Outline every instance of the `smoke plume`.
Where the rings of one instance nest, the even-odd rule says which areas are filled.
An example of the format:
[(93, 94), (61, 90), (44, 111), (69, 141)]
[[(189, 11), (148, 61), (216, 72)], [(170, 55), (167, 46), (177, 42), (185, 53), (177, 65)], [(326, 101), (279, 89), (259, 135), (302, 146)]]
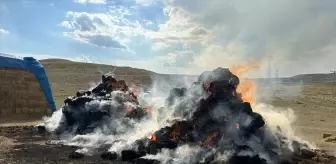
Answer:
[[(184, 144), (177, 144), (175, 149), (167, 148), (175, 144), (162, 141), (169, 146), (154, 154), (144, 154), (144, 159), (155, 159), (165, 163), (191, 163), (213, 161), (242, 160), (238, 157), (244, 157), (248, 156), (252, 158), (258, 157), (260, 161), (264, 160), (268, 163), (276, 163), (279, 159), (290, 154), (274, 155), (286, 150), (296, 151), (297, 146), (293, 146), (293, 142), (305, 145), (305, 143), (295, 136), (292, 124), (296, 117), (291, 109), (285, 110), (255, 101), (256, 87), (254, 82), (245, 78), (245, 73), (249, 71), (251, 67), (257, 70), (256, 63), (252, 62), (245, 65), (234, 65), (230, 70), (221, 68), (212, 71), (205, 72), (199, 76), (200, 85), (189, 79), (180, 78), (175, 81), (156, 80), (148, 92), (142, 89), (138, 90), (137, 98), (132, 97), (132, 91), (121, 81), (116, 80), (112, 77), (102, 77), (102, 83), (88, 92), (78, 92), (76, 97), (65, 100), (66, 105), (52, 115), (44, 120), (44, 125), (49, 132), (58, 133), (61, 139), (66, 140), (65, 144), (79, 147), (78, 152), (88, 155), (98, 153), (101, 148), (107, 148), (109, 152), (120, 154), (125, 150), (141, 151), (152, 142), (156, 142), (158, 135), (165, 135), (164, 129), (174, 129), (179, 128), (178, 134), (189, 132), (190, 128), (183, 128), (189, 126), (189, 121), (197, 121), (192, 125), (202, 126), (210, 123), (214, 125), (202, 130), (196, 128), (190, 132), (195, 141), (189, 141)], [(196, 103), (200, 97), (210, 107), (198, 107)], [(111, 80), (118, 88), (108, 93), (104, 87), (111, 87)], [(247, 104), (240, 103), (240, 101), (251, 103), (253, 112), (249, 112)], [(232, 109), (240, 110), (243, 104), (245, 112), (238, 112)], [(254, 128), (260, 126), (264, 120), (266, 125), (258, 129)], [(221, 91), (216, 91), (216, 85), (220, 85), (218, 89), (225, 89)], [(227, 95), (230, 100), (220, 100)], [(219, 103), (210, 102), (216, 99), (219, 99)], [(235, 88), (239, 82), (240, 81), (236, 93)], [(179, 136), (171, 136), (173, 140)], [(234, 76), (231, 72), (236, 73), (238, 77)], [(242, 137), (244, 133), (249, 138)], [(97, 92), (97, 88), (102, 90)], [(210, 146), (215, 143), (215, 147)], [(202, 114), (198, 112), (207, 112)], [(235, 124), (235, 127), (229, 126)], [(271, 152), (268, 147), (272, 148)]]

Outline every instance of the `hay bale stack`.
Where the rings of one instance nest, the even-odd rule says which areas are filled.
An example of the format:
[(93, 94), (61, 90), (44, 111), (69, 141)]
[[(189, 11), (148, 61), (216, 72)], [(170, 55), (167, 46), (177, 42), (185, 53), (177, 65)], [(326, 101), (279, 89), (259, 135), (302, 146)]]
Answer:
[(16, 121), (24, 121), (40, 119), (44, 116), (52, 114), (50, 108), (43, 91), (35, 75), (28, 71), (19, 69), (0, 68), (0, 118), (1, 122)]

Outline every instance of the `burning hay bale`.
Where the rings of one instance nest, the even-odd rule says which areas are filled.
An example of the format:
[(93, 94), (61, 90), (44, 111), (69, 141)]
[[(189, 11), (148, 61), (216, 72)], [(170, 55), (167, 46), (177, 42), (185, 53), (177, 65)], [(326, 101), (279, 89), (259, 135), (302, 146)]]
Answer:
[[(280, 142), (286, 142), (286, 138), (280, 135), (280, 131), (278, 136), (271, 133), (265, 125), (265, 121), (261, 115), (253, 111), (250, 104), (242, 100), (241, 96), (236, 90), (239, 83), (239, 79), (227, 69), (222, 68), (218, 68), (210, 72), (205, 72), (200, 75), (197, 81), (189, 88), (173, 88), (167, 100), (168, 106), (172, 106), (176, 116), (181, 116), (185, 119), (176, 120), (172, 121), (172, 125), (163, 128), (155, 132), (150, 139), (143, 139), (140, 143), (146, 143), (138, 147), (137, 154), (157, 154), (163, 149), (175, 149), (179, 146), (188, 144), (201, 147), (202, 153), (199, 154), (199, 161), (206, 155), (210, 157), (204, 160), (207, 162), (216, 161), (215, 156), (226, 151), (233, 151), (232, 158), (229, 159), (230, 163), (245, 163), (249, 161), (253, 161), (253, 163), (267, 163), (271, 161), (278, 163), (286, 155), (280, 151), (286, 151), (290, 152), (290, 150), (284, 150), (285, 145)], [(298, 142), (300, 149), (303, 145)]]
[[(173, 88), (166, 99), (166, 103), (158, 110), (157, 117), (159, 122), (167, 121), (165, 125), (158, 128), (150, 137), (136, 136), (135, 130), (144, 130), (146, 125), (140, 121), (152, 119), (149, 114), (151, 110), (140, 105), (136, 96), (129, 89), (124, 81), (119, 81), (111, 76), (102, 76), (102, 82), (96, 87), (90, 91), (79, 91), (76, 96), (66, 99), (61, 114), (62, 118), (53, 130), (59, 134), (69, 133), (78, 135), (72, 139), (80, 145), (87, 145), (86, 140), (98, 129), (105, 135), (100, 140), (94, 139), (95, 143), (88, 146), (95, 148), (100, 145), (111, 145), (110, 149), (102, 154), (101, 158), (109, 160), (122, 159), (120, 160), (141, 163), (156, 163), (160, 161), (164, 163), (216, 163), (224, 161), (231, 164), (248, 163), (264, 164), (269, 163), (277, 164), (289, 160), (292, 155), (296, 153), (304, 154), (310, 157), (314, 156), (307, 145), (292, 140), (283, 135), (280, 126), (276, 132), (270, 130), (262, 116), (258, 113), (253, 111), (250, 103), (244, 101), (241, 94), (236, 91), (241, 80), (228, 69), (218, 68), (212, 71), (207, 71), (201, 74), (196, 82), (187, 88)], [(166, 118), (165, 111), (171, 113), (173, 120)], [(192, 149), (186, 154), (176, 153), (186, 149)], [(171, 156), (178, 159), (162, 159)], [(49, 131), (53, 126), (46, 124)], [(230, 152), (224, 159), (223, 154)], [(114, 142), (109, 142), (111, 137)], [(188, 157), (186, 162), (184, 156)], [(183, 159), (181, 162), (175, 160)]]
[(51, 130), (59, 134), (69, 133), (80, 134), (85, 134), (93, 132), (97, 128), (104, 128), (108, 123), (110, 119), (117, 118), (127, 117), (128, 118), (141, 119), (147, 115), (145, 109), (140, 106), (136, 96), (128, 87), (125, 81), (121, 80), (117, 80), (113, 77), (104, 75), (102, 77), (101, 83), (90, 91), (78, 91), (75, 96), (69, 97), (64, 101), (65, 105), (61, 109), (62, 113), (62, 117), (59, 123), (56, 128)]
[(80, 153), (76, 152), (72, 152), (69, 156), (69, 158), (74, 159), (79, 159), (84, 157), (84, 155)]

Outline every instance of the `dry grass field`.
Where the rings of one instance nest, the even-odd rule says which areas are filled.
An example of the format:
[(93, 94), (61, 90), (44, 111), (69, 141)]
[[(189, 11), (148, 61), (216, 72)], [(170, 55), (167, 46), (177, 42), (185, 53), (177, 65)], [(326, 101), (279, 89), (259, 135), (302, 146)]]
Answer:
[(84, 90), (88, 89), (91, 85), (91, 83), (99, 82), (101, 78), (102, 74), (108, 73), (114, 71), (114, 72), (118, 79), (123, 79), (127, 82), (135, 85), (146, 84), (150, 84), (152, 76), (156, 75), (156, 73), (140, 69), (135, 69), (128, 67), (121, 67), (115, 68), (114, 66), (106, 65), (102, 65), (86, 63), (82, 63), (72, 62), (67, 60), (55, 59), (42, 60), (41, 63), (44, 67), (47, 73), (53, 92), (53, 94), (57, 107), (61, 107), (65, 98), (69, 96), (74, 95), (77, 91), (82, 89)]
[[(334, 98), (331, 92), (332, 90), (332, 83), (316, 83), (314, 84), (305, 84), (285, 85), (281, 85), (278, 90), (274, 92), (273, 96), (270, 100), (265, 102), (269, 103), (277, 107), (290, 108), (295, 112), (296, 118), (294, 125), (295, 133), (302, 138), (307, 140), (315, 144), (319, 147), (327, 149), (336, 150), (336, 140), (327, 142), (323, 141), (323, 133), (330, 133), (334, 136), (336, 136), (336, 92)], [(263, 90), (260, 86), (258, 90)]]
[(51, 114), (50, 108), (47, 102), (44, 94), (36, 77), (31, 73), (25, 70), (0, 68), (0, 73), (0, 119), (0, 123), (7, 123), (16, 120), (16, 122), (20, 120), (28, 121), (33, 121), (42, 117), (47, 114)]
[[(267, 94), (266, 98), (261, 98), (262, 102), (266, 102), (278, 107), (292, 108), (297, 116), (297, 119), (294, 124), (295, 132), (302, 138), (314, 143), (319, 147), (330, 150), (336, 150), (336, 141), (325, 142), (322, 137), (323, 133), (330, 133), (336, 137), (336, 93), (334, 98), (331, 92), (332, 84), (326, 83), (304, 84), (303, 85), (295, 84), (288, 85), (282, 84), (273, 94)], [(7, 126), (23, 128), (24, 126), (38, 124), (38, 119), (34, 122), (24, 123), (16, 123), (12, 120), (11, 122), (5, 122), (1, 124), (0, 137), (0, 163), (29, 163), (33, 162), (38, 163), (60, 163), (70, 163), (67, 160), (67, 155), (72, 149), (63, 150), (58, 147), (51, 147), (41, 142), (43, 140), (38, 136), (27, 138), (27, 136), (35, 136), (29, 132), (23, 133), (24, 130), (12, 130)], [(55, 101), (58, 108), (63, 105), (63, 100), (67, 97), (75, 94), (78, 89), (88, 89), (91, 83), (99, 81), (102, 74), (114, 70), (113, 66), (82, 63), (77, 63), (64, 60), (52, 59), (41, 61), (45, 68), (51, 84)], [(135, 69), (127, 67), (117, 67), (114, 72), (118, 79), (124, 79), (129, 84), (140, 85), (142, 84), (147, 85), (152, 83), (152, 77), (158, 77), (165, 78), (168, 80), (177, 76), (171, 76), (159, 75), (153, 72), (139, 69)], [(94, 159), (89, 158), (84, 161), (70, 162), (73, 163), (104, 163), (104, 161), (94, 161)], [(257, 91), (267, 93), (268, 89), (259, 86)], [(57, 158), (50, 154), (58, 153)], [(36, 159), (42, 155), (43, 159)], [(20, 159), (15, 158), (19, 155)]]

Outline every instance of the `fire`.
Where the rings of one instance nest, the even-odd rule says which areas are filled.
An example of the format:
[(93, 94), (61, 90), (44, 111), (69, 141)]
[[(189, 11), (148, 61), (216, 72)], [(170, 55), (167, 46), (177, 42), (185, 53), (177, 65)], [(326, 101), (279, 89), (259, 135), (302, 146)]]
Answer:
[(254, 92), (255, 94), (257, 87), (256, 89), (256, 85), (253, 82), (249, 80), (247, 80), (243, 81), (238, 87), (237, 90), (240, 94), (241, 92), (242, 99), (246, 102), (248, 102), (252, 104), (253, 106), (256, 102), (256, 101), (253, 95)]
[(136, 96), (139, 96), (140, 91), (140, 87), (136, 86), (138, 85), (132, 84), (131, 85), (131, 89), (132, 93)]
[(250, 62), (243, 64), (236, 64), (232, 66), (229, 69), (232, 73), (236, 75), (240, 80), (240, 84), (238, 85), (237, 92), (240, 94), (243, 101), (251, 103), (251, 105), (254, 105), (256, 102), (256, 100), (253, 95), (256, 91), (257, 88), (254, 82), (250, 80), (246, 79), (246, 73), (250, 71), (255, 71), (259, 69), (262, 63), (254, 61), (250, 61)]
[(208, 136), (208, 138), (204, 141), (200, 143), (202, 147), (203, 146), (212, 146), (212, 144), (211, 143), (213, 139), (217, 137), (217, 133), (215, 131), (212, 135)]
[(239, 129), (240, 128), (240, 124), (239, 123), (235, 123), (236, 128)]
[(173, 131), (171, 132), (170, 136), (174, 141), (178, 140), (180, 133), (180, 127), (179, 122), (175, 122), (172, 127), (173, 127)]
[(206, 83), (205, 85), (205, 89), (207, 92), (210, 88), (211, 89), (212, 86), (211, 83)]
[(153, 136), (152, 134), (150, 140), (154, 142), (157, 142), (158, 141), (156, 135), (153, 134)]
[(146, 113), (150, 113), (153, 120), (157, 120), (157, 117), (154, 110), (153, 111), (153, 106), (147, 106), (143, 108)]
[(128, 104), (126, 106), (126, 112), (130, 114), (130, 113), (134, 112), (134, 110), (132, 106)]
[(145, 112), (150, 113), (152, 111), (153, 107), (149, 106), (145, 107), (144, 108)]

